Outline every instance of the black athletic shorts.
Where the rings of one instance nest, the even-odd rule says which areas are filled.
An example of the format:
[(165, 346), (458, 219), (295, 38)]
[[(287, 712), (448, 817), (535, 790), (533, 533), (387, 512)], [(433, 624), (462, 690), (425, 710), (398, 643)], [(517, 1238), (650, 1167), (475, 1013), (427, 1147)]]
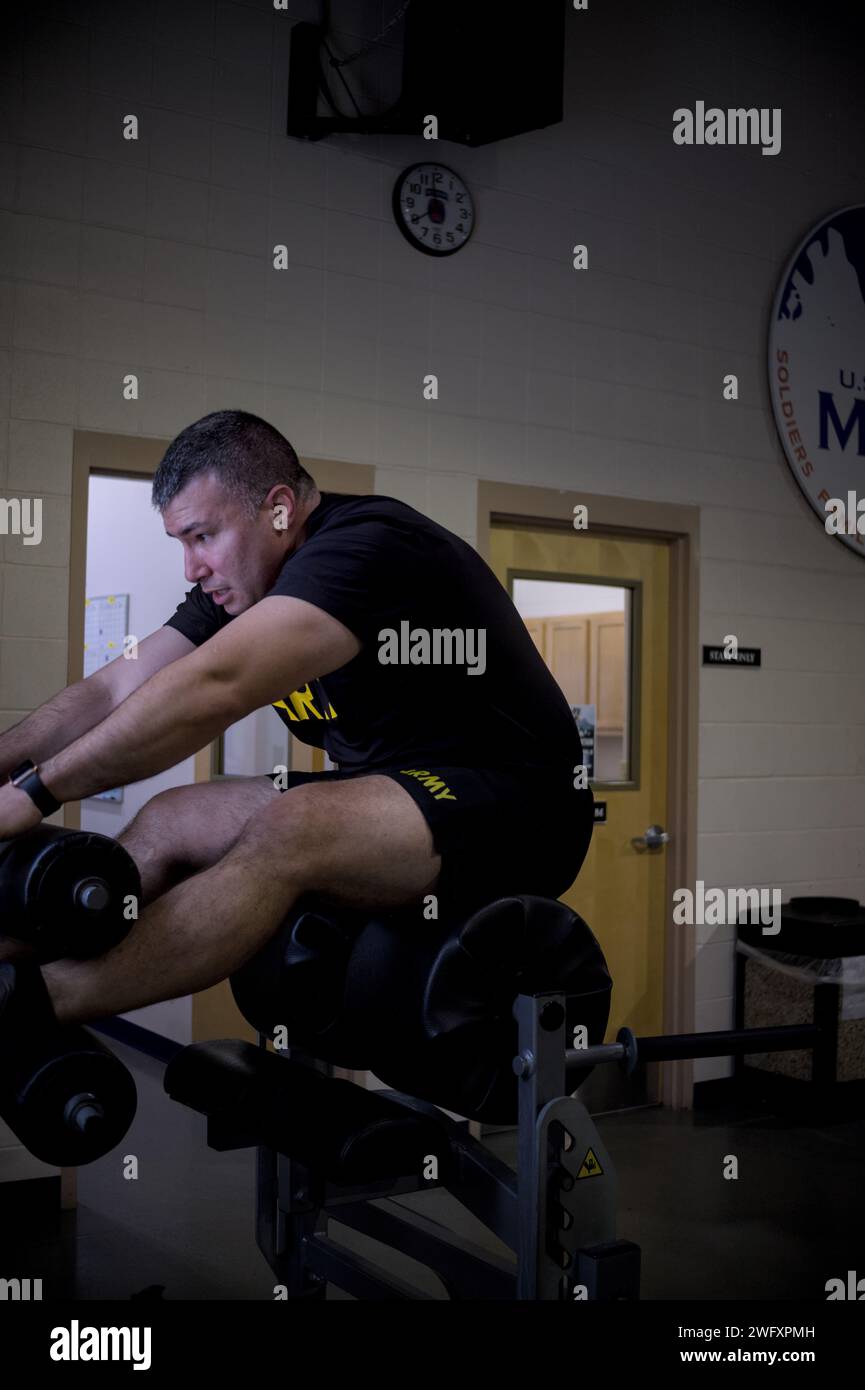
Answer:
[[(285, 790), (313, 782), (333, 782), (378, 774), (392, 778), (414, 799), (429, 825), (442, 865), (436, 893), (444, 906), (468, 909), (507, 895), (526, 894), (557, 898), (567, 891), (578, 873), (588, 849), (593, 827), (593, 796), (589, 789), (574, 789), (568, 780), (555, 780), (530, 770), (428, 766), (423, 761), (405, 766), (363, 770), (280, 774)], [(279, 774), (266, 774), (276, 782)]]

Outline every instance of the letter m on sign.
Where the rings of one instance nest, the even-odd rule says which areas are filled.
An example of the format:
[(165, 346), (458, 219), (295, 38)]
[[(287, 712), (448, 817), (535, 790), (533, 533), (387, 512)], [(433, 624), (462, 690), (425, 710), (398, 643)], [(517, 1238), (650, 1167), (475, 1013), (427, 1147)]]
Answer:
[(854, 403), (845, 427), (842, 423), (836, 409), (833, 395), (829, 392), (819, 391), (820, 410), (819, 419), (819, 448), (828, 450), (828, 426), (831, 422), (842, 449), (845, 449), (854, 427), (858, 427), (858, 436), (857, 453), (865, 458), (865, 400), (858, 400)]

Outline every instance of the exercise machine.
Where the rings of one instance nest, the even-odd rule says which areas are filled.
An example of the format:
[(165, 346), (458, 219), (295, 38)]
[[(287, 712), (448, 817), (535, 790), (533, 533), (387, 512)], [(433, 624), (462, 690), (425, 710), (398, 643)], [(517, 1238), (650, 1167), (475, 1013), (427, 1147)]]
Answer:
[[(616, 1063), (629, 1073), (642, 1062), (813, 1048), (822, 1034), (818, 1024), (636, 1039), (628, 1028), (604, 1044), (612, 986), (601, 949), (586, 923), (562, 903), (525, 895), (450, 911), (447, 921), (425, 922), (417, 908), (371, 918), (307, 898), (231, 983), (240, 1009), (259, 1034), (258, 1045), (233, 1038), (181, 1048), (165, 1070), (167, 1094), (207, 1116), (207, 1142), (216, 1150), (256, 1148), (256, 1238), (284, 1297), (324, 1297), (329, 1283), (360, 1299), (433, 1298), (338, 1241), (329, 1223), (352, 1228), (433, 1269), (449, 1299), (605, 1300), (638, 1298), (640, 1250), (617, 1236), (615, 1166), (578, 1091), (594, 1066)], [(29, 966), (0, 965), (0, 1114), (27, 1147), (45, 1162), (68, 1167), (93, 1161), (120, 1142), (135, 1115), (135, 1086), (126, 1068), (85, 1029), (60, 1026), (43, 1012), (30, 1020), (18, 997)], [(137, 869), (119, 845), (105, 837), (43, 826), (0, 847), (0, 897), (5, 933), (31, 944), (36, 962), (98, 954), (123, 938), (135, 920), (128, 904), (141, 898)], [(511, 1251), (507, 1259), (398, 1200), (437, 1187), (451, 1194)], [(512, 1169), (469, 1132), (469, 1120), (517, 1126), (518, 1162)], [(373, 1071), (389, 1089), (371, 1092), (336, 1071)]]
[[(299, 908), (265, 949), (232, 982), (238, 1004), (259, 1032), (259, 1045), (233, 1040), (194, 1044), (174, 1057), (164, 1076), (167, 1093), (208, 1117), (208, 1143), (216, 1150), (257, 1147), (256, 1239), (285, 1298), (324, 1297), (329, 1283), (359, 1299), (434, 1298), (338, 1240), (330, 1223), (354, 1229), (432, 1269), (450, 1300), (613, 1300), (639, 1297), (640, 1247), (616, 1235), (616, 1176), (613, 1161), (577, 1091), (595, 1065), (617, 1063), (630, 1072), (641, 1062), (813, 1047), (820, 1030), (810, 1026), (640, 1038), (623, 1028), (614, 1043), (601, 1042), (608, 1018), (610, 981), (599, 945), (583, 920), (561, 903), (519, 896), (487, 905), (464, 921), (423, 937), (415, 917), (402, 912), (368, 922), (316, 906)], [(439, 1186), (449, 1192), (513, 1253), (504, 1259), (398, 1199)], [(517, 1124), (518, 1162), (513, 1170), (467, 1131), (470, 1118)], [(369, 1069), (396, 1089), (372, 1092), (333, 1074), (335, 1066)], [(266, 1049), (270, 1037), (291, 1040), (279, 1053)], [(585, 1046), (568, 1046), (576, 1033)]]

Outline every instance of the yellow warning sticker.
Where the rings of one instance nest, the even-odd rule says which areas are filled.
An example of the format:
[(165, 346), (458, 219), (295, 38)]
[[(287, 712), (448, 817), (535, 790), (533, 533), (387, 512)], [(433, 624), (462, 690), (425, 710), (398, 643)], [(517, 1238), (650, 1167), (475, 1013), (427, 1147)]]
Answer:
[(604, 1174), (602, 1168), (591, 1146), (587, 1151), (577, 1176), (578, 1179), (588, 1178)]

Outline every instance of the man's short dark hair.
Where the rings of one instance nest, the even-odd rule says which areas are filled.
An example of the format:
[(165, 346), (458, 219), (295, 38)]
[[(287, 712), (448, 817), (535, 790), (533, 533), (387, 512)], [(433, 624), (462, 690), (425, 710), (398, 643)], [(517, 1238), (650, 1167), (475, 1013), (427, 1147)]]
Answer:
[(161, 513), (193, 477), (208, 473), (216, 476), (228, 492), (238, 500), (250, 516), (254, 517), (271, 488), (280, 483), (291, 487), (299, 499), (305, 499), (315, 487), (314, 479), (302, 466), (291, 443), (274, 427), (259, 417), (241, 410), (223, 410), (208, 414), (182, 430), (170, 444), (160, 463), (153, 480), (152, 503)]

